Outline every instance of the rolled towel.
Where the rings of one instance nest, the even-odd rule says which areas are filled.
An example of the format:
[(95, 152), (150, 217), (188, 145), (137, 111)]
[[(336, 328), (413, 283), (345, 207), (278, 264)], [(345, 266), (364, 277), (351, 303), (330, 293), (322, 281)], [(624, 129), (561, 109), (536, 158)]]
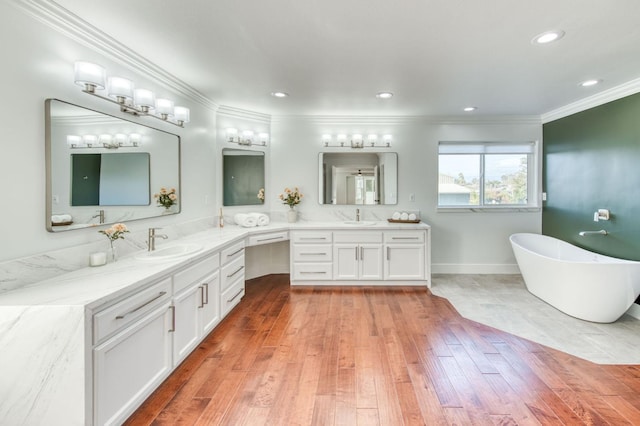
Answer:
[(400, 216), (400, 220), (408, 220), (409, 218), (409, 216), (407, 212), (402, 212)]
[(64, 221), (62, 217), (62, 215), (52, 215), (51, 218), (51, 222), (54, 223), (62, 223)]
[(414, 213), (410, 213), (408, 217), (409, 220), (415, 221), (417, 218), (416, 214)]
[(393, 213), (392, 218), (394, 220), (399, 220), (401, 216), (401, 213), (396, 211), (396, 212)]
[(238, 225), (244, 227), (253, 227), (257, 225), (257, 221), (256, 218), (247, 214), (237, 213), (239, 214), (234, 215), (234, 222)]
[(257, 226), (265, 226), (269, 224), (270, 223), (270, 219), (268, 215), (262, 213), (258, 213), (256, 212), (254, 213), (249, 213), (249, 215), (256, 218), (257, 222)]
[(73, 220), (72, 216), (69, 214), (63, 214), (59, 216), (62, 218), (62, 222), (72, 222)]

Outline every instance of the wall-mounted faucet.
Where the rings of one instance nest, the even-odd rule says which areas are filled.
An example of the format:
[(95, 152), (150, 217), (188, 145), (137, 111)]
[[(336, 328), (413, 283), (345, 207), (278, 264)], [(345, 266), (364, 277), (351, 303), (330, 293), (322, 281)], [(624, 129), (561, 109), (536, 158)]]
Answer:
[(96, 215), (92, 216), (92, 220), (94, 218), (99, 218), (99, 224), (104, 224), (105, 222), (105, 214), (104, 210), (100, 209)]
[(598, 231), (583, 231), (579, 232), (580, 237), (581, 236), (592, 235), (608, 235), (608, 232), (605, 230), (600, 230)]
[(606, 221), (610, 220), (610, 211), (607, 209), (598, 209), (594, 214), (594, 221), (597, 222), (602, 220)]
[(163, 228), (149, 228), (148, 233), (148, 239), (147, 243), (148, 247), (148, 251), (154, 251), (155, 249), (155, 239), (158, 238), (167, 239), (168, 237), (167, 235), (163, 234), (156, 234), (155, 231)]

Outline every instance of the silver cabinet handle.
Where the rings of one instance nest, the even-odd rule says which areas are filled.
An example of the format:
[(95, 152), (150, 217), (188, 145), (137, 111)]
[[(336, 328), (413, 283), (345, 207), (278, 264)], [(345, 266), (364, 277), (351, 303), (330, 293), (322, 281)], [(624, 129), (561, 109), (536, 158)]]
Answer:
[(244, 250), (244, 247), (232, 253), (227, 255), (227, 258), (232, 257)]
[(360, 247), (360, 256), (361, 260), (364, 260), (364, 249), (361, 245)]
[(300, 237), (300, 240), (327, 240), (327, 237)]
[(387, 247), (386, 250), (386, 259), (389, 260), (390, 260), (390, 247)]
[(231, 278), (232, 277), (238, 273), (242, 270), (244, 269), (244, 265), (242, 266), (234, 272), (232, 274), (228, 275), (227, 274), (227, 278)]
[(326, 252), (308, 253), (303, 253), (305, 252), (299, 254), (302, 256), (307, 255), (327, 255), (327, 253)]
[(416, 236), (413, 237), (392, 237), (392, 240), (417, 240), (420, 238)]
[(283, 236), (278, 236), (277, 237), (273, 237), (267, 238), (259, 239), (255, 240), (258, 242), (274, 240), (283, 239)]
[(175, 332), (176, 328), (176, 322), (175, 307), (174, 305), (170, 305), (169, 308), (172, 312), (171, 328), (167, 331), (171, 332)]
[(325, 274), (328, 272), (324, 271), (316, 271), (318, 272), (312, 271), (300, 271), (300, 274)]
[(355, 260), (357, 261), (359, 260), (358, 255), (358, 246), (356, 246), (355, 249)]
[(203, 303), (206, 304), (210, 303), (209, 302), (209, 284), (207, 283), (203, 283), (203, 287), (205, 288), (205, 298)]
[(227, 300), (227, 303), (230, 303), (231, 302), (239, 296), (244, 290), (245, 289), (242, 289), (230, 299)]
[(115, 319), (124, 319), (125, 317), (138, 311), (151, 303), (165, 295), (166, 293), (167, 292), (163, 291), (156, 296), (140, 305), (133, 309), (123, 314), (120, 314), (115, 317)]
[(205, 303), (204, 298), (205, 300), (204, 291), (204, 286), (199, 286), (200, 291), (201, 301), (200, 306), (199, 304), (198, 308), (203, 308)]

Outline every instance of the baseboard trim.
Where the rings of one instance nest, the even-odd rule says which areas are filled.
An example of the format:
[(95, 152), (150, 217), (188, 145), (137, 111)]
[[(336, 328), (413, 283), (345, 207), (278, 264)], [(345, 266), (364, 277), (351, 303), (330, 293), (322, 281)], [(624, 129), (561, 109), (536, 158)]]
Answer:
[(432, 273), (435, 274), (521, 274), (517, 264), (432, 264)]
[(631, 307), (625, 313), (635, 318), (640, 320), (640, 305), (635, 303), (631, 305)]

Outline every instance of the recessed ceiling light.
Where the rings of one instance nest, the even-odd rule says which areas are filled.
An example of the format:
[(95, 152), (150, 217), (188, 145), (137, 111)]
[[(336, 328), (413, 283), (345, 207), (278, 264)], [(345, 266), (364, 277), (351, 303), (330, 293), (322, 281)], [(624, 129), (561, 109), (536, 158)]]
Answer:
[(589, 79), (591, 80), (586, 80), (578, 84), (581, 86), (584, 87), (590, 87), (598, 84), (603, 80), (595, 79)]
[(377, 98), (382, 99), (390, 99), (392, 96), (393, 98), (393, 93), (389, 92), (379, 92), (376, 96)]
[(466, 112), (471, 112), (477, 110), (478, 108), (473, 106), (469, 106), (462, 109)]
[(546, 44), (561, 39), (565, 34), (565, 32), (561, 30), (551, 30), (553, 31), (548, 31), (540, 34), (533, 38), (532, 41), (533, 44)]
[(278, 92), (273, 92), (272, 91), (271, 96), (278, 98), (284, 98), (289, 96), (288, 93), (284, 92), (282, 92), (276, 91)]

